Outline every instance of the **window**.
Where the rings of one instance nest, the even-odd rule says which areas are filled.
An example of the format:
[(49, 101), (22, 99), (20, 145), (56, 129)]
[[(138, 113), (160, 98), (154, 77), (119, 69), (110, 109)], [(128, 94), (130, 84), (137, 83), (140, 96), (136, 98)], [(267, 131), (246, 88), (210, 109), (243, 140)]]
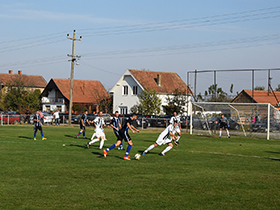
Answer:
[(133, 95), (137, 95), (138, 91), (138, 87), (137, 86), (133, 86)]
[(123, 86), (123, 95), (128, 95), (128, 86)]
[(120, 114), (123, 114), (121, 115), (126, 114), (127, 114), (127, 107), (120, 107)]

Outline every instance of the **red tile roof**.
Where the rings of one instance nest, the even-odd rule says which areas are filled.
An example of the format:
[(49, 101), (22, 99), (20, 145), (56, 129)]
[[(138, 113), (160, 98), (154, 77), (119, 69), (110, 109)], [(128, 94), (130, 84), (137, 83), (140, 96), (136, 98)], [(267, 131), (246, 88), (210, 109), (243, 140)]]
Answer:
[[(96, 103), (105, 98), (109, 98), (109, 94), (101, 83), (100, 81), (90, 80), (73, 80), (73, 102), (76, 103)], [(69, 99), (70, 101), (70, 79), (52, 79), (65, 98)]]
[[(158, 93), (174, 93), (176, 88), (177, 89), (181, 92), (187, 91), (191, 94), (192, 93), (185, 82), (183, 81), (177, 73), (171, 72), (159, 72), (151, 71), (137, 70), (133, 70), (129, 69), (130, 72), (133, 76), (141, 85), (144, 89), (149, 89), (154, 90)], [(161, 85), (160, 87), (157, 83), (157, 79), (158, 75), (161, 75)]]
[(15, 84), (15, 81), (21, 81), (25, 87), (41, 88), (45, 88), (47, 84), (47, 83), (43, 77), (38, 75), (34, 75), (16, 74), (10, 74), (0, 73), (0, 83), (4, 85), (11, 84)]
[[(275, 97), (276, 96), (279, 102), (280, 102), (280, 92), (274, 91), (275, 95), (274, 97), (274, 95), (270, 90), (269, 92), (266, 90), (254, 90), (254, 100), (258, 103), (269, 103), (273, 105), (277, 105), (277, 101)], [(252, 90), (242, 90), (245, 92), (251, 97), (252, 97)]]

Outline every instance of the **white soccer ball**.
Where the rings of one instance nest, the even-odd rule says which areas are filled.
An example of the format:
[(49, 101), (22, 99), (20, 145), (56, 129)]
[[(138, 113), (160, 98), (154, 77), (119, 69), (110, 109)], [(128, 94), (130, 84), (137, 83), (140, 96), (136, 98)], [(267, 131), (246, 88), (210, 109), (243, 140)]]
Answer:
[(140, 160), (141, 156), (138, 152), (136, 155), (135, 153), (135, 158), (136, 160)]

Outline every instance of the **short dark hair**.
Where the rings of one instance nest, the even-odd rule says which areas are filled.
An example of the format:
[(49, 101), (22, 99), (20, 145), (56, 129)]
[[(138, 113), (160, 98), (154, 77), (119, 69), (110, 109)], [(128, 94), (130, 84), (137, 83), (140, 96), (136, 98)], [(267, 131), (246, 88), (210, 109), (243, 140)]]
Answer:
[(115, 113), (120, 113), (117, 111), (115, 111)]
[(132, 113), (131, 116), (137, 116), (136, 113)]

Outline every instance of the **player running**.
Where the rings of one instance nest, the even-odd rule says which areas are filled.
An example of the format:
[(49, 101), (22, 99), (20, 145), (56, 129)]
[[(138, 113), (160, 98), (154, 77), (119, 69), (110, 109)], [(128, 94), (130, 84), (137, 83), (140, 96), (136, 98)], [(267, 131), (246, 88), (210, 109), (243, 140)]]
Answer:
[(42, 138), (42, 140), (46, 140), (46, 139), (43, 134), (41, 118), (40, 112), (39, 111), (35, 111), (37, 112), (35, 113), (33, 118), (34, 124), (34, 140), (36, 140), (36, 136), (37, 130), (40, 130)]
[[(97, 116), (91, 123), (94, 123), (95, 127), (95, 132), (92, 136), (91, 141), (87, 143), (87, 147), (89, 148), (91, 144), (92, 144), (100, 140), (100, 145), (99, 149), (102, 150), (104, 144), (105, 138), (105, 133), (103, 127), (103, 126), (107, 127), (102, 116), (103, 116), (103, 112), (100, 111), (98, 114), (98, 118)], [(94, 137), (95, 136), (98, 138), (94, 139)]]
[[(155, 143), (147, 148), (142, 154), (143, 155), (147, 154), (148, 152), (159, 145), (169, 144), (168, 145), (159, 155), (164, 156), (166, 156), (165, 153), (169, 151), (173, 148), (172, 140), (173, 137), (174, 141), (174, 143), (177, 147), (178, 146), (177, 141), (175, 141), (176, 138), (178, 140), (179, 137), (174, 135), (174, 131), (176, 126), (178, 125), (177, 121), (174, 120), (173, 122), (173, 126), (171, 123), (158, 137), (158, 138)], [(171, 136), (172, 138), (168, 138)]]
[[(118, 140), (120, 138), (119, 136), (119, 132), (121, 128), (121, 125), (119, 116), (119, 112), (117, 111), (116, 110), (115, 115), (112, 119), (110, 125), (112, 127), (115, 134)], [(122, 141), (118, 148), (120, 150), (124, 150), (123, 143)]]
[[(170, 120), (170, 125), (171, 123), (174, 127), (173, 135), (174, 134), (177, 132), (178, 133), (178, 137), (176, 143), (179, 144), (179, 140), (181, 136), (181, 126), (180, 117), (176, 115), (178, 114), (175, 112), (174, 111), (174, 116), (172, 116)], [(176, 121), (177, 122), (177, 126), (174, 126), (174, 122)]]
[(222, 130), (224, 127), (228, 136), (228, 138), (230, 138), (229, 131), (228, 132), (229, 123), (228, 119), (222, 114), (220, 119), (219, 120), (220, 129), (219, 133), (219, 137), (220, 139), (222, 134)]
[(86, 129), (85, 124), (86, 122), (89, 123), (87, 117), (88, 111), (85, 111), (83, 115), (81, 116), (80, 123), (80, 129), (81, 129), (79, 133), (77, 134), (76, 138), (79, 138), (79, 136), (82, 132), (83, 133), (83, 137), (84, 139), (86, 138), (85, 135), (85, 131)]
[(128, 129), (130, 129), (134, 134), (136, 130), (138, 132), (140, 131), (137, 129), (132, 125), (133, 121), (137, 119), (137, 115), (136, 114), (132, 114), (132, 116), (128, 118), (125, 122), (124, 126), (120, 129), (119, 134), (118, 140), (117, 140), (116, 144), (111, 145), (109, 148), (103, 150), (104, 157), (106, 158), (108, 152), (114, 148), (119, 146), (121, 143), (123, 139), (128, 143), (128, 145), (124, 158), (124, 160), (130, 160), (130, 156), (128, 156), (129, 153), (131, 149), (133, 144), (131, 138), (128, 133)]

